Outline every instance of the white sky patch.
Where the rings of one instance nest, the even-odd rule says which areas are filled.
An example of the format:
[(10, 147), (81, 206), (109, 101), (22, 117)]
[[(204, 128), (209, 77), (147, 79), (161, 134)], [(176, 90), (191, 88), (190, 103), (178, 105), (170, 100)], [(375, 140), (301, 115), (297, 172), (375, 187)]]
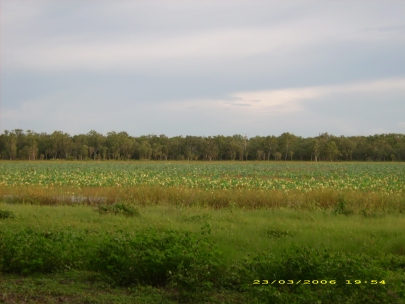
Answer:
[(405, 95), (405, 78), (396, 78), (392, 79), (386, 79), (374, 81), (344, 84), (322, 86), (291, 88), (280, 90), (267, 90), (240, 92), (236, 92), (230, 95), (229, 99), (198, 99), (173, 102), (164, 106), (167, 110), (172, 110), (176, 111), (180, 109), (197, 108), (225, 109), (258, 115), (259, 116), (263, 115), (289, 113), (294, 112), (301, 112), (306, 110), (304, 102), (308, 100), (316, 100), (322, 102), (322, 97), (339, 93), (370, 92), (380, 92), (396, 90)]
[(233, 106), (237, 106), (240, 104), (244, 104), (249, 105), (249, 109), (255, 110), (260, 112), (265, 111), (266, 114), (271, 113), (284, 113), (302, 111), (305, 109), (301, 106), (301, 101), (313, 98), (318, 96), (317, 92), (311, 88), (294, 88), (290, 89), (246, 92), (235, 93), (232, 97), (237, 99), (237, 101), (225, 101), (224, 104)]

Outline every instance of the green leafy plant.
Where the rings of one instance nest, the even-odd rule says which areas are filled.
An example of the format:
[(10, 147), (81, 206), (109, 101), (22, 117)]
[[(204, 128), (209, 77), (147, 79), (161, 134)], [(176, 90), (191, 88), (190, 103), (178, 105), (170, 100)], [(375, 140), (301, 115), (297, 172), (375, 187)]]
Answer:
[(82, 234), (69, 230), (57, 232), (46, 231), (46, 232), (37, 231), (28, 228), (15, 233), (10, 231), (4, 232), (0, 235), (0, 270), (4, 272), (25, 274), (36, 273), (47, 273), (61, 270), (85, 264), (86, 258), (86, 252), (90, 244), (86, 242)]
[(333, 214), (338, 214), (349, 215), (353, 214), (352, 210), (349, 209), (347, 205), (348, 205), (347, 202), (344, 197), (340, 196), (339, 198), (338, 196), (338, 202), (333, 212), (335, 213)]
[(8, 219), (15, 218), (16, 216), (14, 212), (13, 211), (5, 210), (0, 210), (0, 219)]
[[(365, 301), (377, 303), (392, 303), (397, 293), (390, 291), (387, 284), (370, 285), (364, 282), (374, 279), (383, 280), (387, 275), (386, 269), (379, 261), (364, 255), (351, 256), (337, 252), (321, 251), (308, 248), (285, 251), (284, 256), (277, 256), (270, 254), (261, 254), (245, 260), (238, 268), (242, 277), (250, 277), (260, 281), (265, 280), (269, 281), (270, 286), (246, 284), (242, 288), (260, 303), (315, 303), (319, 301), (323, 303), (334, 303), (341, 301), (348, 303), (360, 303)], [(363, 284), (355, 284), (355, 280), (361, 280)], [(321, 280), (328, 283), (320, 285)], [(290, 280), (295, 284), (286, 284)], [(303, 285), (305, 279), (309, 284)], [(393, 263), (398, 263), (396, 259)], [(275, 284), (270, 283), (275, 280)]]
[(293, 233), (292, 233), (288, 231), (281, 230), (277, 228), (271, 227), (273, 228), (266, 229), (263, 234), (270, 238), (274, 238), (289, 237), (293, 237)]
[(92, 261), (92, 269), (106, 275), (119, 285), (142, 284), (154, 286), (163, 286), (169, 283), (182, 289), (193, 289), (209, 285), (219, 277), (220, 263), (220, 254), (213, 244), (205, 238), (199, 238), (189, 233), (170, 230), (160, 231), (153, 229), (148, 229), (133, 235), (121, 232), (105, 236), (97, 248)]
[(116, 204), (108, 205), (99, 205), (96, 210), (101, 214), (102, 214), (110, 213), (118, 215), (117, 214), (128, 216), (140, 216), (140, 213), (138, 207), (129, 204), (121, 203), (114, 203)]

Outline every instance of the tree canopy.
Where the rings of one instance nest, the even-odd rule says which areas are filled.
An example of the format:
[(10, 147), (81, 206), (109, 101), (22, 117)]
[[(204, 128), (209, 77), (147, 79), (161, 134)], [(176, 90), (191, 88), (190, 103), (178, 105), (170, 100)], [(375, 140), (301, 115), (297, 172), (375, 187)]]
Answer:
[(382, 134), (370, 136), (335, 136), (324, 132), (318, 136), (305, 138), (289, 133), (284, 133), (277, 137), (273, 135), (248, 138), (238, 134), (231, 136), (176, 136), (170, 138), (164, 135), (131, 136), (126, 132), (109, 132), (105, 135), (92, 130), (86, 134), (71, 135), (61, 131), (56, 131), (51, 134), (43, 133), (36, 133), (30, 130), (15, 129), (11, 131), (6, 130), (0, 137), (0, 159), (15, 160), (43, 160), (56, 159), (79, 160), (128, 160), (135, 159), (158, 160), (229, 160), (306, 161), (405, 161), (405, 134)]

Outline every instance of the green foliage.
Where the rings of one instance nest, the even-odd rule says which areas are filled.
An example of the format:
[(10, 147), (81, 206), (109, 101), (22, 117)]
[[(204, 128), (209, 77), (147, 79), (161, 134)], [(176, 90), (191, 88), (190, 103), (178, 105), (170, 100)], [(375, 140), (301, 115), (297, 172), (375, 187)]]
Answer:
[(308, 193), (315, 190), (331, 189), (335, 191), (348, 191), (377, 192), (389, 195), (403, 193), (405, 181), (404, 166), (400, 163), (373, 164), (361, 163), (352, 164), (336, 163), (315, 163), (309, 164), (301, 163), (291, 164), (283, 162), (260, 163), (256, 164), (250, 163), (185, 164), (167, 163), (82, 163), (76, 162), (54, 163), (22, 163), (0, 162), (0, 186), (31, 186), (53, 187), (58, 186), (78, 188), (83, 187), (101, 188), (105, 187), (124, 188), (128, 187), (151, 186), (163, 188), (201, 189), (205, 191), (246, 189), (255, 190), (279, 190), (287, 193), (293, 191)]
[(9, 231), (5, 231), (0, 234), (0, 271), (5, 272), (27, 274), (39, 272), (44, 273), (52, 272), (72, 267), (78, 267), (86, 262), (84, 256), (89, 243), (84, 240), (84, 236), (76, 231), (70, 230), (59, 232), (43, 232), (30, 229), (24, 229), (16, 233)]
[(117, 215), (117, 214), (122, 215), (134, 217), (135, 216), (140, 216), (139, 207), (124, 203), (115, 203), (111, 205), (99, 205), (96, 209), (100, 214), (104, 214), (111, 213)]
[(169, 284), (185, 290), (194, 290), (211, 286), (218, 276), (220, 269), (220, 254), (213, 243), (204, 238), (199, 238), (189, 233), (170, 230), (159, 231), (155, 229), (149, 229), (132, 235), (122, 232), (112, 235), (106, 235), (98, 246), (92, 261), (92, 269), (106, 275), (119, 285), (142, 284), (156, 286), (162, 286)]
[(348, 208), (347, 203), (344, 197), (339, 197), (338, 199), (338, 203), (335, 208), (333, 212), (335, 213), (333, 214), (339, 214), (348, 215), (353, 214), (353, 211), (349, 209)]
[[(245, 284), (242, 289), (249, 293), (253, 299), (261, 303), (335, 303), (339, 302), (350, 303), (400, 303), (395, 301), (398, 294), (394, 286), (387, 284), (370, 285), (372, 279), (380, 282), (387, 277), (387, 271), (380, 261), (364, 255), (352, 256), (337, 252), (321, 251), (308, 248), (301, 248), (294, 250), (288, 250), (281, 256), (277, 256), (267, 253), (260, 254), (246, 260), (237, 268), (241, 275), (240, 282), (245, 278), (250, 278), (261, 281), (268, 280), (268, 285), (259, 285)], [(363, 284), (355, 284), (355, 280), (361, 280)], [(294, 284), (287, 284), (290, 279)], [(304, 285), (305, 280), (310, 284)], [(351, 280), (349, 285), (346, 280)], [(321, 284), (322, 279), (325, 284)]]
[(0, 210), (0, 219), (11, 219), (16, 217), (14, 212), (13, 212), (9, 210)]
[(0, 158), (10, 160), (53, 160), (57, 159), (72, 160), (128, 160), (132, 159), (149, 160), (233, 160), (269, 160), (271, 155), (276, 160), (286, 160), (289, 155), (291, 160), (331, 160), (383, 161), (394, 160), (404, 161), (405, 155), (405, 134), (385, 134), (363, 137), (365, 136), (338, 137), (325, 133), (313, 138), (304, 138), (285, 132), (278, 137), (274, 136), (257, 136), (250, 138), (241, 135), (225, 136), (221, 135), (204, 137), (190, 136), (178, 136), (170, 138), (164, 135), (152, 135), (136, 137), (131, 136), (126, 132), (108, 132), (106, 136), (93, 130), (88, 133), (71, 136), (61, 131), (56, 131), (51, 134), (43, 133), (39, 134), (28, 130), (24, 132), (21, 128), (10, 131), (6, 130), (0, 136)]
[[(211, 224), (207, 222), (201, 227), (201, 233), (192, 233), (169, 229), (153, 228), (141, 229), (131, 233), (122, 231), (102, 232), (94, 234), (74, 228), (68, 228), (63, 231), (42, 231), (38, 229), (0, 230), (0, 271), (4, 273), (30, 274), (35, 273), (48, 273), (72, 270), (93, 271), (100, 279), (118, 286), (126, 286), (132, 288), (136, 286), (151, 286), (171, 291), (173, 299), (186, 303), (201, 301), (211, 302), (209, 294), (221, 291), (246, 295), (250, 303), (396, 303), (403, 303), (404, 295), (403, 272), (405, 268), (405, 258), (399, 255), (386, 255), (375, 257), (364, 254), (352, 254), (329, 250), (292, 246), (277, 254), (270, 250), (254, 254), (242, 260), (225, 263), (227, 257), (221, 254), (211, 239)], [(272, 227), (265, 231), (275, 239), (291, 236), (290, 232)], [(269, 281), (267, 285), (253, 285), (254, 280)], [(377, 280), (379, 284), (371, 285), (371, 280)], [(354, 280), (361, 280), (362, 284), (356, 284)], [(303, 280), (309, 280), (309, 284), (305, 285)], [(291, 279), (295, 284), (288, 284)]]
[(278, 228), (273, 227), (268, 229), (267, 228), (264, 232), (264, 236), (265, 235), (270, 238), (276, 238), (287, 237), (291, 237), (294, 235), (291, 232), (278, 229)]

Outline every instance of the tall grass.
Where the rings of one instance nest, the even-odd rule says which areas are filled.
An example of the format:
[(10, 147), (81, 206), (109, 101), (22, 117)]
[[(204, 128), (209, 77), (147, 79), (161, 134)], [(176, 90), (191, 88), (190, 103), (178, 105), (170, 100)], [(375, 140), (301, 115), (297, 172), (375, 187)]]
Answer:
[(307, 192), (296, 191), (248, 189), (220, 190), (208, 190), (173, 187), (142, 186), (132, 187), (100, 187), (78, 188), (68, 187), (4, 186), (0, 188), (0, 196), (4, 201), (37, 205), (84, 204), (94, 206), (103, 203), (110, 204), (118, 202), (135, 203), (142, 206), (159, 205), (194, 206), (210, 207), (215, 209), (228, 208), (232, 206), (240, 208), (255, 209), (288, 208), (294, 210), (319, 210), (334, 209), (337, 213), (348, 214), (362, 214), (366, 216), (373, 216), (382, 213), (405, 213), (405, 192), (391, 194), (375, 192), (353, 191), (339, 191), (331, 189), (317, 189)]

